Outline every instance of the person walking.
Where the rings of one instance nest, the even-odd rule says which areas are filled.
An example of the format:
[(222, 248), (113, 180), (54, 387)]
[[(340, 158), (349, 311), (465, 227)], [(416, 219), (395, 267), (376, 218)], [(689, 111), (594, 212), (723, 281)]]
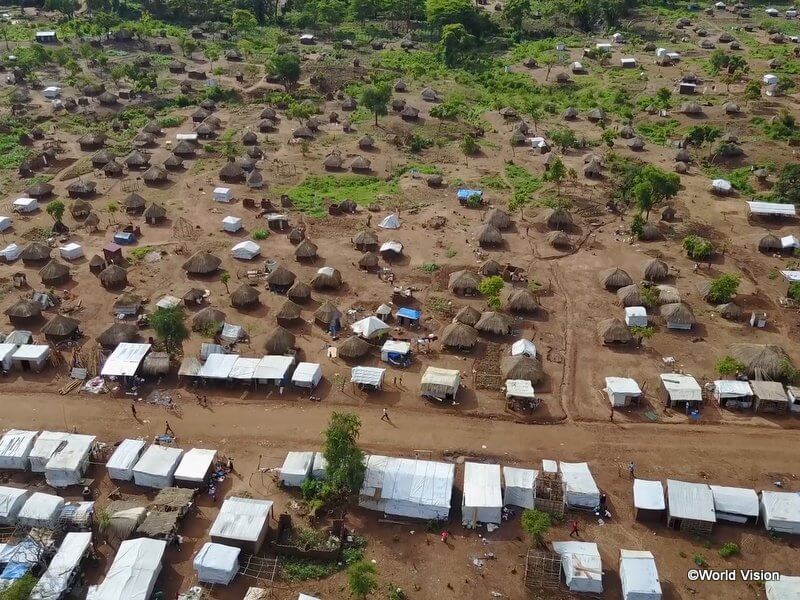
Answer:
[(134, 404), (132, 402), (131, 405), (131, 409), (132, 415), (134, 419), (138, 420), (138, 417), (136, 409)]
[(575, 537), (580, 537), (579, 529), (579, 525), (577, 520), (573, 520), (571, 523), (571, 527), (570, 538)]
[(388, 411), (385, 407), (383, 410), (382, 418), (381, 416), (381, 421), (385, 421), (390, 422), (390, 418), (388, 412)]
[(631, 478), (635, 478), (635, 465), (633, 461), (631, 461), (628, 466), (629, 473)]
[(172, 429), (169, 423), (165, 419), (165, 435), (168, 435), (172, 437), (175, 437), (174, 431)]
[(229, 456), (227, 463), (227, 468), (230, 473), (235, 473), (233, 460)]

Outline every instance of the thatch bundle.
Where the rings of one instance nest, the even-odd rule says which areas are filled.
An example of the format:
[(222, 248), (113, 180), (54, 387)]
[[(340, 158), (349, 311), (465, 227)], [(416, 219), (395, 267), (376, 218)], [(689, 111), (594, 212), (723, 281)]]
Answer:
[(114, 348), (121, 343), (134, 341), (138, 336), (138, 328), (135, 324), (129, 323), (115, 323), (100, 334), (97, 339), (101, 346), (110, 348)]
[(558, 230), (549, 232), (545, 237), (546, 241), (552, 246), (556, 248), (570, 248), (572, 244), (570, 239), (568, 235), (563, 231)]
[(297, 260), (312, 260), (316, 258), (318, 249), (317, 245), (312, 242), (308, 239), (304, 239), (297, 247), (295, 250), (295, 256)]
[(500, 275), (502, 272), (502, 268), (500, 264), (496, 261), (492, 259), (489, 259), (481, 265), (479, 270), (480, 274), (487, 277), (492, 276)]
[(478, 336), (478, 332), (473, 327), (461, 322), (453, 322), (443, 328), (441, 335), (441, 342), (444, 347), (462, 349), (472, 348), (476, 343)]
[(618, 289), (617, 292), (618, 301), (620, 305), (626, 307), (639, 306), (643, 306), (643, 302), (638, 284), (632, 284)]
[(201, 251), (195, 254), (186, 261), (182, 266), (183, 270), (192, 275), (203, 275), (212, 273), (218, 269), (221, 263), (221, 259), (208, 252)]
[(599, 275), (599, 281), (607, 290), (615, 290), (625, 286), (631, 285), (633, 281), (629, 275), (619, 267), (602, 270)]
[(510, 333), (512, 328), (512, 323), (510, 318), (506, 315), (502, 313), (494, 311), (488, 311), (481, 314), (481, 317), (475, 325), (475, 329), (481, 332), (496, 335), (506, 335)]
[(683, 303), (664, 304), (660, 308), (661, 315), (668, 324), (672, 324), (684, 326), (687, 325), (693, 325), (696, 323), (696, 319), (692, 311), (689, 306)]
[(79, 327), (79, 321), (59, 314), (54, 317), (42, 327), (41, 332), (47, 339), (56, 339), (65, 338), (77, 332)]
[(119, 288), (127, 285), (127, 270), (113, 263), (101, 271), (98, 277), (103, 287), (110, 288)]
[(338, 289), (342, 283), (342, 277), (340, 271), (332, 267), (325, 266), (319, 269), (311, 282), (312, 287), (317, 290), (326, 289)]
[(300, 318), (302, 311), (301, 307), (290, 299), (288, 298), (276, 314), (277, 323), (288, 323)]
[(543, 223), (549, 228), (555, 230), (564, 230), (570, 228), (573, 224), (573, 219), (569, 212), (563, 209), (545, 209), (538, 217), (539, 222)]
[(601, 320), (598, 326), (598, 333), (603, 344), (624, 344), (629, 342), (633, 339), (627, 326), (621, 320), (614, 318)]
[(529, 381), (534, 385), (540, 382), (543, 376), (543, 368), (541, 363), (538, 358), (534, 358), (523, 355), (507, 356), (502, 359), (500, 366), (501, 373), (504, 379), (525, 380)]
[(16, 320), (25, 320), (37, 318), (42, 314), (42, 306), (36, 301), (29, 299), (20, 299), (9, 307), (4, 312), (12, 322)]
[(287, 291), (287, 297), (300, 304), (307, 302), (311, 297), (311, 287), (306, 283), (298, 281)]
[(231, 305), (236, 308), (241, 308), (250, 307), (258, 303), (259, 301), (260, 292), (254, 287), (247, 284), (241, 284), (231, 295)]
[(758, 244), (758, 249), (763, 252), (780, 252), (783, 248), (782, 243), (780, 238), (770, 233), (766, 235), (761, 238)]
[(326, 327), (337, 320), (341, 320), (341, 313), (335, 305), (329, 301), (325, 301), (314, 313), (314, 318), (316, 322)]
[(484, 223), (488, 224), (498, 229), (502, 230), (508, 228), (511, 224), (511, 219), (508, 213), (498, 208), (494, 208), (487, 211), (484, 219)]
[(51, 286), (59, 285), (65, 283), (69, 278), (70, 274), (69, 267), (62, 263), (56, 260), (52, 260), (39, 271), (39, 274), (43, 284)]
[(643, 274), (644, 278), (648, 281), (652, 281), (654, 282), (661, 281), (667, 278), (669, 274), (669, 267), (665, 262), (657, 258), (653, 258), (646, 263), (644, 267)]
[(352, 241), (355, 247), (362, 252), (375, 249), (379, 242), (376, 232), (371, 229), (365, 229), (360, 231), (353, 237)]
[(453, 323), (462, 323), (471, 327), (474, 327), (482, 315), (478, 310), (470, 306), (465, 306), (458, 310), (453, 319)]
[(508, 309), (515, 312), (526, 312), (530, 313), (539, 310), (539, 304), (538, 299), (528, 288), (523, 288), (512, 291), (508, 299)]
[(786, 353), (780, 346), (743, 343), (738, 343), (731, 346), (728, 354), (735, 359), (745, 365), (745, 372), (752, 379), (779, 380), (785, 377), (787, 367), (791, 367), (791, 362)]
[(467, 270), (461, 270), (452, 273), (449, 278), (448, 287), (451, 292), (455, 294), (460, 294), (464, 295), (477, 293), (481, 278), (477, 275)]
[(221, 329), (226, 320), (226, 316), (224, 312), (212, 307), (206, 307), (196, 313), (192, 320), (192, 328), (194, 331), (207, 330), (214, 326), (218, 332)]

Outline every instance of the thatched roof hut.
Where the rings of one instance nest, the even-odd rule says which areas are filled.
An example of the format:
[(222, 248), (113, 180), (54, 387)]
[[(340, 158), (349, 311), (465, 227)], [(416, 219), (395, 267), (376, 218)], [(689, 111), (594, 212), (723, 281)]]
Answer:
[(88, 150), (102, 147), (104, 144), (107, 138), (104, 134), (93, 132), (88, 132), (78, 138), (77, 142), (82, 150)]
[(325, 169), (332, 170), (337, 170), (342, 168), (344, 161), (340, 153), (334, 151), (328, 154), (323, 161), (323, 165)]
[(544, 374), (542, 365), (538, 358), (533, 358), (523, 355), (507, 356), (503, 358), (500, 365), (500, 369), (503, 379), (528, 380), (534, 385), (540, 382)]
[(625, 271), (618, 267), (602, 270), (599, 275), (599, 281), (606, 289), (615, 290), (633, 283), (633, 281), (629, 275)]
[(689, 306), (683, 303), (672, 303), (663, 305), (660, 308), (661, 315), (668, 325), (683, 326), (690, 326), (696, 324), (696, 319), (692, 311)]
[(359, 268), (369, 271), (376, 269), (378, 267), (379, 263), (380, 256), (375, 252), (364, 252), (358, 262)]
[(512, 326), (512, 321), (508, 316), (502, 313), (494, 311), (488, 311), (482, 313), (480, 318), (474, 328), (480, 332), (496, 335), (507, 335), (511, 332)]
[(657, 301), (659, 305), (679, 303), (681, 302), (680, 292), (673, 286), (672, 286), (662, 284), (655, 287), (658, 293), (658, 299)]
[(365, 172), (371, 170), (371, 161), (363, 156), (358, 156), (350, 163), (350, 169), (357, 172), (358, 171)]
[(510, 311), (519, 312), (526, 312), (531, 313), (536, 311), (540, 308), (538, 299), (528, 288), (521, 288), (512, 291), (508, 299), (507, 307)]
[(70, 206), (69, 210), (73, 217), (77, 219), (85, 218), (91, 211), (92, 205), (88, 202), (82, 199), (78, 199)]
[(250, 146), (258, 144), (258, 138), (257, 134), (251, 131), (246, 131), (242, 136), (241, 140), (243, 145)]
[(314, 260), (317, 256), (317, 245), (308, 239), (304, 239), (295, 249), (295, 256), (297, 260)]
[(152, 146), (156, 144), (156, 139), (154, 135), (150, 133), (144, 132), (139, 132), (133, 139), (133, 145), (140, 147), (145, 147)]
[(663, 235), (660, 229), (656, 225), (649, 223), (645, 223), (642, 227), (641, 231), (639, 235), (639, 239), (643, 241), (653, 241), (662, 239)]
[(780, 380), (786, 376), (786, 366), (791, 366), (791, 362), (783, 348), (775, 345), (766, 345), (746, 343), (738, 343), (731, 346), (728, 354), (735, 359), (745, 365), (745, 371), (748, 376), (753, 379)]
[(643, 273), (644, 278), (648, 281), (653, 281), (655, 282), (665, 280), (669, 275), (669, 267), (664, 261), (656, 258), (653, 258), (645, 263)]
[(134, 341), (138, 336), (138, 326), (131, 323), (122, 323), (118, 322), (113, 324), (99, 335), (97, 339), (101, 346), (109, 348), (113, 348), (122, 343)]
[(675, 209), (671, 206), (667, 206), (662, 209), (661, 214), (661, 219), (668, 222), (674, 220), (676, 213)]
[(449, 278), (448, 288), (453, 294), (469, 295), (473, 295), (477, 293), (481, 278), (476, 274), (467, 270), (461, 270), (452, 273)]
[(364, 149), (370, 149), (374, 147), (375, 141), (370, 135), (365, 135), (359, 139), (358, 144), (359, 148)]
[(152, 203), (145, 210), (143, 215), (147, 223), (151, 224), (155, 224), (165, 219), (167, 214), (166, 209), (162, 206), (158, 204)]
[(362, 357), (370, 351), (371, 346), (368, 342), (357, 336), (353, 335), (348, 338), (338, 346), (337, 352), (340, 357), (347, 359), (354, 359)]
[(32, 320), (41, 316), (42, 308), (39, 303), (31, 299), (24, 299), (24, 298), (17, 301), (4, 311), (11, 322)]
[(217, 106), (215, 101), (209, 98), (206, 98), (200, 102), (200, 106), (203, 110), (211, 112), (216, 110)]
[(183, 270), (192, 275), (203, 275), (212, 273), (218, 269), (221, 263), (221, 259), (208, 252), (201, 251), (195, 254), (186, 261), (182, 266)]
[(277, 123), (273, 120), (268, 118), (264, 118), (259, 121), (258, 126), (259, 131), (263, 133), (274, 131), (277, 127)]
[(239, 286), (231, 295), (231, 305), (235, 308), (245, 308), (258, 304), (260, 293), (258, 289), (245, 283)]
[(482, 226), (477, 235), (478, 243), (482, 246), (486, 246), (499, 245), (503, 243), (503, 239), (502, 234), (499, 229), (489, 224), (486, 224)]
[(479, 270), (480, 274), (487, 277), (491, 276), (500, 275), (502, 272), (502, 268), (500, 264), (496, 261), (492, 259), (489, 259), (482, 264)]
[(259, 189), (263, 187), (265, 182), (263, 175), (261, 171), (257, 169), (253, 169), (246, 177), (246, 185), (251, 189)]
[(782, 244), (781, 239), (773, 234), (769, 233), (761, 238), (758, 244), (758, 249), (762, 252), (780, 252), (783, 248)]
[(196, 146), (187, 140), (181, 140), (172, 148), (173, 155), (189, 157), (193, 156), (197, 150)]
[(219, 171), (219, 178), (221, 181), (235, 183), (245, 181), (245, 170), (233, 160), (229, 160)]
[(498, 208), (494, 208), (487, 211), (483, 222), (501, 230), (508, 228), (511, 224), (511, 219), (508, 213)]
[(107, 265), (105, 258), (99, 254), (95, 254), (89, 261), (89, 268), (92, 273), (98, 273), (105, 269)]
[(106, 177), (117, 177), (123, 175), (123, 167), (119, 163), (113, 160), (102, 166), (102, 170)]
[(441, 334), (441, 342), (444, 347), (460, 349), (469, 349), (474, 346), (478, 338), (478, 331), (473, 327), (461, 322), (454, 322), (444, 327)]
[(41, 332), (48, 340), (57, 341), (64, 339), (76, 333), (79, 328), (79, 321), (59, 314), (55, 316), (42, 327)]
[(132, 192), (127, 196), (120, 202), (121, 206), (127, 210), (131, 211), (144, 209), (146, 203), (145, 199), (136, 192)]
[(97, 228), (100, 222), (99, 217), (97, 213), (91, 212), (86, 216), (86, 219), (84, 221), (84, 226), (91, 230)]
[(690, 152), (685, 148), (680, 148), (676, 153), (674, 157), (675, 162), (679, 162), (688, 163), (692, 162), (692, 156)]
[(703, 113), (702, 108), (698, 102), (690, 101), (692, 102), (686, 102), (681, 105), (679, 111), (684, 114), (695, 115), (699, 115)]
[(314, 135), (313, 131), (307, 126), (301, 126), (292, 131), (292, 135), (294, 138), (301, 139), (313, 139)]
[(101, 271), (98, 277), (104, 288), (119, 288), (127, 285), (127, 270), (113, 263)]
[(113, 304), (111, 312), (118, 313), (125, 311), (134, 314), (138, 313), (142, 306), (143, 302), (141, 297), (131, 292), (125, 292), (118, 297)]
[(278, 325), (267, 337), (264, 347), (267, 354), (278, 355), (286, 354), (295, 348), (295, 335), (290, 331)]
[(599, 108), (591, 109), (587, 114), (587, 119), (592, 122), (598, 122), (606, 120), (606, 115), (605, 111)]
[(626, 307), (639, 306), (643, 306), (643, 302), (638, 284), (633, 284), (617, 289), (617, 295), (619, 304)]
[(325, 301), (314, 313), (314, 318), (316, 322), (326, 327), (336, 320), (340, 320), (342, 316), (336, 305), (329, 301)]
[(305, 232), (304, 228), (298, 227), (294, 227), (287, 236), (290, 243), (295, 244), (295, 245), (300, 243), (305, 237)]
[(93, 181), (78, 179), (70, 183), (67, 187), (67, 191), (70, 197), (76, 198), (77, 197), (85, 197), (93, 195), (96, 190), (96, 183)]
[(43, 199), (47, 197), (52, 194), (54, 187), (51, 183), (40, 182), (42, 183), (37, 183), (29, 187), (25, 190), (25, 194), (27, 197), (34, 198), (38, 200)]
[(274, 108), (270, 107), (265, 107), (259, 115), (259, 118), (266, 119), (277, 120), (278, 116), (277, 112)]
[(718, 305), (714, 308), (722, 317), (728, 320), (737, 320), (741, 319), (743, 313), (741, 308), (737, 304), (733, 302), (729, 302), (727, 303)]
[(51, 251), (49, 246), (43, 243), (34, 241), (26, 245), (22, 250), (20, 254), (20, 257), (24, 263), (35, 262), (42, 262), (48, 260), (50, 257)]
[(635, 137), (636, 133), (634, 129), (631, 125), (624, 125), (619, 131), (619, 137), (626, 139), (631, 139)]
[(482, 315), (478, 310), (470, 306), (465, 306), (458, 310), (453, 319), (453, 323), (462, 323), (471, 327), (474, 327)]
[(556, 230), (547, 233), (545, 237), (546, 241), (552, 246), (556, 248), (567, 248), (571, 247), (572, 243), (569, 237), (565, 232), (560, 230)]
[(150, 160), (148, 156), (137, 150), (133, 150), (123, 161), (126, 166), (130, 169), (141, 169), (146, 167), (150, 164)]
[(312, 287), (317, 290), (324, 289), (338, 289), (342, 283), (342, 276), (338, 269), (332, 267), (326, 266), (319, 269), (311, 282)]
[(567, 107), (562, 114), (562, 118), (565, 120), (572, 120), (577, 118), (579, 113), (574, 107)]
[(278, 265), (269, 273), (266, 279), (269, 288), (274, 291), (283, 292), (289, 289), (294, 283), (296, 279), (296, 276), (293, 272), (281, 265)]
[(187, 306), (199, 305), (205, 298), (205, 290), (198, 288), (190, 288), (187, 292), (183, 294), (182, 299)]
[(287, 292), (287, 296), (295, 302), (301, 304), (307, 302), (311, 297), (311, 286), (306, 283), (297, 280)]
[(302, 309), (301, 307), (290, 299), (287, 299), (276, 314), (276, 318), (279, 324), (284, 323), (289, 323), (298, 319), (301, 317)]
[(363, 229), (354, 236), (352, 240), (355, 248), (363, 252), (377, 248), (379, 242), (377, 234), (373, 229)]
[(210, 116), (210, 112), (202, 108), (198, 108), (191, 114), (191, 118), (195, 123), (200, 123), (208, 117)]
[(158, 166), (154, 165), (149, 168), (142, 176), (143, 181), (147, 184), (158, 184), (168, 182), (168, 174), (166, 170)]
[(155, 135), (159, 135), (162, 133), (162, 129), (158, 121), (152, 120), (143, 126), (142, 131), (148, 133)]
[(620, 320), (616, 318), (609, 318), (601, 321), (598, 325), (598, 333), (603, 344), (624, 344), (628, 343), (632, 340), (632, 336), (627, 326)]
[(165, 352), (150, 352), (145, 357), (142, 363), (142, 374), (148, 376), (158, 376), (168, 374), (170, 369), (170, 355)]
[(62, 263), (55, 260), (50, 260), (39, 272), (40, 277), (43, 284), (50, 286), (60, 285), (69, 280), (70, 276), (69, 267)]
[(573, 220), (570, 213), (563, 209), (544, 209), (538, 216), (538, 221), (544, 224), (549, 228), (555, 230), (564, 230), (570, 228), (573, 224)]
[(197, 312), (192, 319), (192, 329), (195, 331), (207, 331), (213, 327), (218, 331), (221, 329), (226, 320), (226, 316), (225, 313), (215, 308), (209, 306)]
[(97, 98), (98, 102), (102, 105), (107, 106), (112, 106), (117, 103), (118, 99), (116, 95), (111, 93), (107, 91), (102, 92)]
[(674, 171), (679, 174), (687, 174), (689, 170), (688, 164), (683, 162), (676, 162), (674, 166)]

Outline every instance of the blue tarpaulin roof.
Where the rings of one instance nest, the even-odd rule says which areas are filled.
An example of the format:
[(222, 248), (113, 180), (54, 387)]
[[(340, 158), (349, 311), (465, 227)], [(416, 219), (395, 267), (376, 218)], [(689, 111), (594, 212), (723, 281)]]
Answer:
[(39, 562), (43, 549), (40, 543), (27, 536), (23, 541), (18, 544), (15, 549), (13, 555), (0, 575), (0, 579), (12, 581), (22, 578), (31, 568)]
[(405, 318), (413, 320), (419, 320), (421, 316), (421, 311), (414, 310), (407, 308), (400, 308), (395, 315), (399, 318)]
[(462, 189), (457, 190), (457, 199), (467, 199), (473, 196), (477, 195), (482, 197), (482, 190)]
[(129, 232), (119, 232), (114, 234), (113, 238), (115, 242), (122, 244), (131, 244), (135, 242), (135, 237), (133, 233)]

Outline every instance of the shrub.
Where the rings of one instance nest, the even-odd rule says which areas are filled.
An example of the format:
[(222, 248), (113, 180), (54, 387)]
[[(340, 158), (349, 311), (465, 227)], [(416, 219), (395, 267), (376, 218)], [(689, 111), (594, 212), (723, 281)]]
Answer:
[(521, 519), (521, 526), (523, 530), (527, 534), (538, 543), (542, 544), (545, 535), (548, 531), (551, 525), (551, 519), (549, 514), (542, 511), (527, 509), (523, 511)]
[(730, 356), (725, 356), (717, 361), (715, 368), (718, 373), (722, 376), (730, 376), (744, 371), (745, 365), (736, 359)]
[(472, 194), (467, 198), (465, 202), (465, 206), (469, 208), (478, 208), (482, 205), (482, 200), (481, 195), (477, 194)]
[(789, 284), (787, 292), (787, 297), (795, 301), (800, 302), (800, 282), (794, 282)]
[(723, 558), (728, 558), (732, 556), (740, 554), (740, 549), (739, 545), (733, 542), (726, 542), (718, 552), (719, 556)]
[(425, 263), (420, 266), (421, 270), (426, 273), (431, 274), (437, 271), (440, 267), (437, 263)]
[(348, 581), (351, 592), (358, 598), (364, 599), (377, 587), (376, 568), (373, 564), (361, 561), (348, 566)]
[(479, 292), (487, 298), (498, 297), (504, 286), (504, 282), (501, 276), (494, 275), (496, 276), (487, 277), (480, 282), (479, 287)]
[(690, 235), (683, 239), (682, 245), (688, 256), (695, 260), (702, 260), (710, 258), (714, 253), (714, 246), (710, 241), (700, 236), (694, 235)]
[(257, 241), (259, 240), (263, 240), (269, 237), (270, 234), (268, 230), (264, 229), (256, 229), (252, 231), (251, 236), (252, 239)]
[(719, 276), (712, 280), (707, 299), (711, 302), (718, 304), (729, 302), (732, 297), (736, 294), (741, 278), (737, 275), (728, 273)]

